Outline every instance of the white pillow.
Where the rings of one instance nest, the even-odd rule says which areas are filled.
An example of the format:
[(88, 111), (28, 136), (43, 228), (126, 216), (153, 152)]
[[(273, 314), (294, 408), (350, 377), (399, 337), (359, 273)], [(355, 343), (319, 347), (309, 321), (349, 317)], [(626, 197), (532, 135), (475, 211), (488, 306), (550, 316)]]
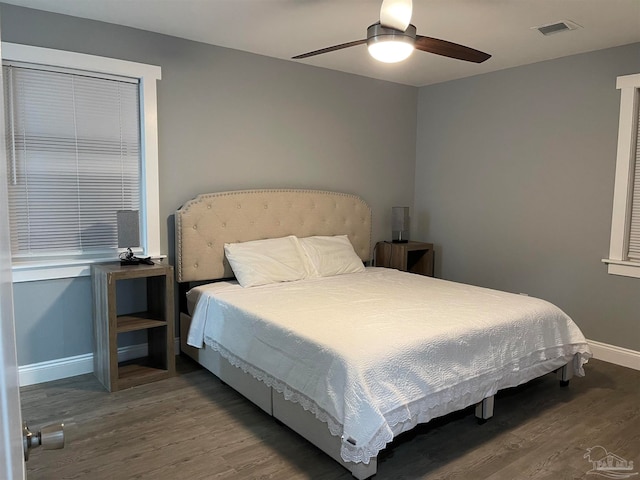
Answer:
[(303, 279), (309, 277), (310, 272), (305, 255), (301, 248), (297, 238), (293, 236), (278, 238), (244, 242), (224, 245), (225, 254), (238, 281), (242, 287), (248, 287)]
[(312, 268), (311, 275), (318, 277), (324, 277), (349, 273), (357, 273), (365, 270), (363, 263), (356, 253), (347, 235), (339, 235), (337, 236), (314, 236), (299, 239), (301, 245), (308, 258)]

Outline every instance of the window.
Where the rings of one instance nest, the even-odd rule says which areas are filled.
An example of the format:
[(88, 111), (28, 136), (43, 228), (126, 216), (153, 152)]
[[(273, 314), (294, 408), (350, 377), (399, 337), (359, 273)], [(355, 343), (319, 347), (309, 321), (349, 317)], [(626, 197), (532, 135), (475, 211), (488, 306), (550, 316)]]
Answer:
[(87, 55), (12, 44), (2, 44), (5, 99), (9, 200), (14, 281), (87, 275), (90, 262), (116, 258), (117, 246), (116, 210), (140, 210), (141, 248), (145, 255), (159, 256), (159, 225), (156, 102), (156, 82), (160, 77), (160, 67)]
[(14, 261), (76, 256), (114, 255), (117, 247), (117, 234), (114, 221), (116, 210), (140, 210), (140, 134), (138, 81), (89, 77), (82, 73), (42, 70), (39, 66), (4, 63), (7, 141), (9, 206), (12, 255)]
[(608, 273), (640, 278), (640, 94), (640, 74), (617, 77), (617, 88), (621, 90), (621, 101), (616, 169), (610, 248), (609, 258), (602, 261), (608, 264)]

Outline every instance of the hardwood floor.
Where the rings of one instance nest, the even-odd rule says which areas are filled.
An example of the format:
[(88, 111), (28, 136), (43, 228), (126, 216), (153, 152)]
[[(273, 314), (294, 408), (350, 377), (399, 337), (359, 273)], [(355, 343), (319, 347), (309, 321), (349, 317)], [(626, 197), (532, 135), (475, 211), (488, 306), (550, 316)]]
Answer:
[[(352, 479), (347, 471), (292, 431), (278, 423), (209, 373), (185, 358), (179, 358), (177, 377), (109, 394), (92, 374), (22, 388), (23, 417), (33, 429), (50, 422), (64, 421), (68, 446), (58, 451), (34, 450), (28, 463), (28, 480), (105, 479), (127, 480), (132, 479)], [(591, 359), (586, 367), (587, 377), (573, 379), (568, 388), (560, 388), (553, 374), (497, 395), (494, 418), (480, 427), (469, 409), (434, 421), (398, 438), (380, 457), (376, 479), (474, 479), (501, 480), (524, 479), (594, 479), (606, 477), (586, 473), (594, 467), (584, 456), (588, 448), (598, 445), (634, 464), (634, 472), (640, 471), (640, 372)]]

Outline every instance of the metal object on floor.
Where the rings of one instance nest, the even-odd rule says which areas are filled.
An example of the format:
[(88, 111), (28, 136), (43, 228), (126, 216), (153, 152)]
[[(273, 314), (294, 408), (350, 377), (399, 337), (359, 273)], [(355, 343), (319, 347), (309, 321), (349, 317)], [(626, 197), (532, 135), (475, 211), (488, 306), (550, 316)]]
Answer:
[(60, 449), (64, 448), (64, 424), (60, 423), (52, 424), (44, 426), (36, 433), (31, 432), (28, 426), (27, 422), (23, 422), (23, 445), (25, 461), (28, 461), (31, 449), (41, 446), (46, 450)]

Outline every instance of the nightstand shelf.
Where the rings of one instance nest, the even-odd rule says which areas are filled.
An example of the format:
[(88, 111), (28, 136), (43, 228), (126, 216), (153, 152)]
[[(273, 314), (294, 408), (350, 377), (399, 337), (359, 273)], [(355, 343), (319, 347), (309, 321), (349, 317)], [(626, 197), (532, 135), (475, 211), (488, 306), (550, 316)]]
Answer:
[(434, 257), (433, 244), (429, 243), (410, 241), (403, 243), (396, 243), (385, 241), (376, 244), (375, 259), (376, 266), (386, 267), (433, 277), (434, 275)]
[(167, 374), (165, 370), (150, 365), (151, 360), (146, 358), (137, 359), (131, 363), (127, 362), (123, 362), (119, 365), (118, 382), (118, 389), (120, 390), (146, 383), (149, 383), (167, 378)]
[[(175, 374), (174, 341), (174, 320), (173, 267), (163, 265), (144, 265), (122, 266), (118, 263), (92, 266), (92, 273), (94, 304), (94, 373), (103, 385), (111, 392), (170, 377)], [(143, 279), (146, 283), (146, 310), (142, 312), (117, 315), (116, 283), (129, 281), (133, 279)], [(118, 336), (124, 332), (145, 331), (147, 343), (146, 355), (125, 361), (118, 361)]]
[(117, 319), (117, 333), (121, 333), (140, 330), (157, 327), (166, 327), (166, 321), (158, 320), (153, 319), (153, 314), (149, 312), (143, 312), (141, 313), (118, 316)]

